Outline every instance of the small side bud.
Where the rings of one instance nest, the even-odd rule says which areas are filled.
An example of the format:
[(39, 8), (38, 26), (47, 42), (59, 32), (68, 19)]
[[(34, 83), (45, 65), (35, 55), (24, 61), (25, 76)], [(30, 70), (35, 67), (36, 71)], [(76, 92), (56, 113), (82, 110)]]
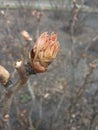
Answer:
[(21, 34), (26, 41), (32, 41), (32, 39), (27, 31), (23, 30), (21, 33)]
[(7, 86), (6, 85), (8, 82), (10, 77), (10, 73), (2, 66), (0, 64), (0, 81), (3, 86)]

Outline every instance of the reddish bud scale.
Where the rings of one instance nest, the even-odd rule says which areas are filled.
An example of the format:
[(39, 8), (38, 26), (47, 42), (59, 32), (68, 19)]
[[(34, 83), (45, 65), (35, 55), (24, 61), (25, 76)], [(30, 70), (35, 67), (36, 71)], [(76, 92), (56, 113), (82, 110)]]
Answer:
[(47, 32), (43, 32), (45, 33), (42, 33), (40, 37), (38, 39), (34, 45), (34, 46), (30, 53), (30, 57), (31, 65), (36, 72), (38, 73), (46, 71), (48, 66), (53, 60), (54, 59), (55, 59), (59, 49), (59, 44), (57, 40), (57, 34), (51, 33), (50, 37)]

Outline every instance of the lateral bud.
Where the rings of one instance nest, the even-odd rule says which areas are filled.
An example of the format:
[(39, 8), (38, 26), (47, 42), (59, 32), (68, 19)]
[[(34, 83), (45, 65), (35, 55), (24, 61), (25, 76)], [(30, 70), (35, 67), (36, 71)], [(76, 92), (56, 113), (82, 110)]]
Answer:
[(8, 83), (10, 79), (10, 74), (4, 67), (0, 65), (0, 82), (5, 88)]

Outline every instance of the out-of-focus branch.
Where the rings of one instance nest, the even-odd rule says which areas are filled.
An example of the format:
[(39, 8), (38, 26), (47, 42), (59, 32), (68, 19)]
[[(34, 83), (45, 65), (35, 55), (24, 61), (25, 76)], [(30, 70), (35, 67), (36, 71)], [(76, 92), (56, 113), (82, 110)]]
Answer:
[(30, 45), (33, 40), (33, 39), (26, 30), (23, 30), (21, 33), (21, 34), (24, 39), (26, 43), (26, 44), (23, 49), (23, 52), (24, 62), (27, 62), (29, 58), (29, 51)]
[(42, 17), (44, 14), (42, 11), (33, 10), (32, 13), (32, 14), (35, 18), (36, 22), (36, 28), (37, 26), (36, 31), (36, 35), (34, 40), (35, 40), (39, 37), (40, 29), (40, 25)]
[(78, 6), (77, 1), (78, 0), (73, 0), (73, 5), (72, 14), (72, 18), (70, 24), (70, 29), (71, 39), (73, 43), (74, 41), (74, 29), (75, 25), (78, 20), (78, 16), (80, 9)]

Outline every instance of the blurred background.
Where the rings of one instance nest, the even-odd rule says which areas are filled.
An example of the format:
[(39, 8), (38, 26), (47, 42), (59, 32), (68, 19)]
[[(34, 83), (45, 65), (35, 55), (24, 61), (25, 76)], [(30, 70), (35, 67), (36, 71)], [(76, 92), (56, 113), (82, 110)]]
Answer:
[[(98, 30), (98, 0), (47, 0), (0, 0), (0, 65), (2, 65), (10, 72), (13, 83), (17, 82), (18, 75), (13, 66), (13, 64), (15, 61), (24, 57), (24, 48), (27, 44), (21, 35), (21, 31), (25, 30), (29, 33), (33, 40), (30, 44), (30, 49), (42, 32), (46, 32), (50, 33), (53, 32), (57, 33), (60, 46), (60, 50), (57, 57), (53, 63), (48, 68), (47, 72), (40, 74), (32, 75), (29, 80), (25, 87), (18, 92), (14, 97), (10, 112), (11, 117), (10, 122), (12, 130), (34, 130), (32, 129), (39, 130), (97, 130), (98, 128), (98, 69)], [(4, 89), (0, 84), (0, 98), (4, 93)], [(3, 109), (1, 101), (0, 103), (0, 109)], [(36, 15), (32, 12), (37, 11)]]

